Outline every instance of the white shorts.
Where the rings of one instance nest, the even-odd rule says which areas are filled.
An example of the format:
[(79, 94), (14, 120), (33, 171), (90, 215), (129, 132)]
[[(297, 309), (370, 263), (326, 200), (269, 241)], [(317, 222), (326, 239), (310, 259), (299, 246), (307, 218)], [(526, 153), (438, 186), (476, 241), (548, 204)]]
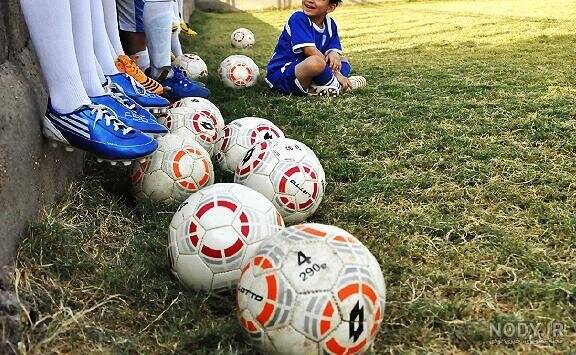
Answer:
[[(120, 30), (128, 32), (134, 32), (141, 33), (145, 32), (143, 20), (144, 6), (144, 2), (162, 2), (167, 0), (117, 0), (117, 5), (119, 28)], [(180, 24), (179, 11), (179, 7), (176, 0), (168, 0), (174, 3), (174, 24)]]

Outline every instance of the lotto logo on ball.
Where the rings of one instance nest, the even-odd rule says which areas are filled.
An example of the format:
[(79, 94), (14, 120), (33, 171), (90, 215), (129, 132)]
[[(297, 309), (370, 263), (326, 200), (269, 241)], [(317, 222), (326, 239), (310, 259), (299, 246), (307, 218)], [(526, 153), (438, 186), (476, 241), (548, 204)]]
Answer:
[(212, 111), (208, 110), (200, 110), (184, 106), (170, 108), (167, 113), (162, 114), (159, 118), (158, 121), (166, 126), (172, 134), (178, 135), (187, 138), (191, 138), (195, 140), (212, 156), (214, 148), (219, 136), (218, 130), (216, 127), (219, 121)]
[(233, 121), (225, 127), (216, 145), (215, 159), (221, 169), (231, 172), (235, 171), (239, 164), (243, 163), (251, 149), (257, 142), (268, 141), (284, 137), (283, 132), (275, 125), (270, 121), (262, 118), (252, 117), (245, 117)]
[(315, 154), (303, 143), (287, 138), (282, 138), (256, 144), (248, 151), (235, 171), (235, 182), (242, 184), (262, 193), (272, 202), (288, 223), (296, 223), (301, 222), (314, 213), (320, 205), (325, 189), (325, 173)]
[(278, 354), (290, 352), (300, 354), (346, 354), (361, 353), (367, 350), (375, 339), (382, 322), (385, 302), (385, 285), (381, 270), (374, 256), (355, 238), (340, 228), (316, 224), (307, 224), (286, 228), (262, 244), (251, 261), (243, 270), (237, 289), (238, 316), (242, 327), (252, 343), (263, 353)]
[(235, 286), (240, 276), (241, 271), (261, 243), (285, 227), (280, 215), (265, 197), (254, 191), (237, 184), (216, 184), (191, 196), (181, 206), (173, 218), (170, 226), (168, 254), (172, 272), (183, 284), (190, 288), (210, 290), (222, 290)]

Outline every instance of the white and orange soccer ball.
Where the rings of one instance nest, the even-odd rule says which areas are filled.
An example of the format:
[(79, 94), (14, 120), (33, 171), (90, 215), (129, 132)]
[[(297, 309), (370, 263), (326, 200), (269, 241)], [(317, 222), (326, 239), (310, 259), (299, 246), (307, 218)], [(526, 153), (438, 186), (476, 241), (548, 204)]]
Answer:
[(237, 28), (231, 35), (231, 45), (236, 48), (240, 49), (244, 49), (252, 47), (255, 45), (255, 37), (253, 32), (248, 29), (244, 28)]
[(188, 288), (219, 291), (234, 287), (240, 278), (241, 270), (255, 253), (260, 244), (285, 227), (281, 216), (264, 196), (246, 187), (236, 184), (216, 184), (194, 194), (184, 202), (174, 216), (169, 228), (168, 258), (171, 271)]
[(325, 173), (321, 164), (313, 151), (303, 143), (287, 138), (268, 141), (262, 141), (257, 143), (247, 152), (235, 171), (235, 182), (242, 184), (258, 191), (272, 201), (287, 223), (298, 223), (302, 222), (316, 211), (322, 201), (326, 184)]
[(148, 199), (161, 202), (170, 203), (182, 202), (192, 194), (214, 183), (214, 172), (210, 156), (202, 146), (192, 138), (186, 138), (172, 134), (168, 134), (158, 139), (158, 150), (143, 163), (136, 163), (131, 177), (131, 181), (135, 197), (139, 199)]
[(242, 161), (247, 152), (258, 142), (264, 140), (271, 140), (285, 137), (284, 133), (275, 125), (267, 119), (255, 117), (244, 117), (230, 122), (223, 130), (215, 147), (215, 161), (222, 170), (230, 172), (234, 172), (236, 168)]
[(196, 54), (184, 54), (175, 58), (172, 64), (173, 66), (181, 68), (187, 77), (192, 80), (198, 80), (208, 76), (208, 69), (206, 64), (202, 58)]
[(374, 341), (382, 323), (385, 306), (386, 289), (383, 275), (377, 260), (358, 239), (338, 227), (316, 224), (304, 224), (286, 228), (262, 244), (248, 265), (244, 266), (237, 290), (237, 303), (239, 319), (244, 332), (255, 347), (263, 353), (270, 354), (355, 354), (367, 351)]
[(187, 97), (175, 102), (171, 106), (171, 108), (183, 107), (187, 107), (193, 109), (197, 111), (203, 111), (205, 115), (210, 117), (213, 123), (218, 130), (222, 130), (225, 126), (225, 122), (221, 112), (218, 107), (207, 99), (199, 97)]
[(240, 89), (254, 86), (257, 82), (260, 73), (259, 68), (251, 58), (243, 55), (233, 55), (226, 58), (220, 65), (218, 69), (218, 74), (220, 79), (226, 87), (234, 89)]
[(216, 125), (217, 119), (210, 111), (204, 110), (198, 110), (185, 106), (180, 107), (175, 107), (168, 109), (168, 111), (159, 115), (158, 122), (167, 127), (170, 133), (195, 140), (212, 156), (215, 144), (219, 137), (219, 130)]

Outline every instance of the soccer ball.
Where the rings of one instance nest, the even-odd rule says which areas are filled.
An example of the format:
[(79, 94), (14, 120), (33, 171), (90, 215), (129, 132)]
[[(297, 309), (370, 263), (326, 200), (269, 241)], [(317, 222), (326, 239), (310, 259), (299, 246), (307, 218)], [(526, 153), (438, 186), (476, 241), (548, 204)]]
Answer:
[(248, 29), (244, 28), (239, 28), (234, 31), (231, 35), (231, 43), (233, 47), (240, 49), (244, 49), (249, 48), (254, 46), (255, 42), (255, 37), (252, 31)]
[(143, 163), (136, 163), (130, 179), (135, 197), (139, 199), (148, 199), (161, 202), (169, 203), (182, 202), (193, 193), (205, 187), (214, 183), (214, 173), (212, 163), (209, 155), (203, 147), (193, 139), (167, 133), (164, 137), (158, 138), (158, 150)]
[(317, 224), (304, 224), (285, 228), (262, 244), (250, 262), (243, 268), (237, 291), (238, 316), (244, 332), (257, 349), (266, 354), (354, 354), (368, 350), (374, 341), (382, 323), (385, 304), (386, 287), (381, 269), (376, 259), (360, 241), (345, 231), (337, 227)]
[(213, 123), (218, 130), (222, 130), (225, 126), (225, 122), (221, 113), (217, 106), (208, 100), (203, 98), (197, 97), (188, 97), (180, 100), (172, 104), (171, 108), (183, 107), (187, 107), (193, 109), (197, 111), (203, 111), (206, 115), (211, 117)]
[(270, 140), (284, 137), (284, 133), (270, 121), (262, 118), (252, 117), (244, 117), (233, 121), (226, 126), (224, 128), (215, 147), (215, 160), (222, 170), (230, 172), (234, 172), (236, 168), (253, 145), (262, 140)]
[(257, 143), (247, 152), (235, 171), (235, 182), (242, 184), (258, 191), (272, 201), (287, 223), (299, 223), (303, 221), (315, 212), (319, 206), (323, 197), (326, 185), (325, 174), (320, 162), (312, 150), (302, 143), (292, 139), (284, 138), (271, 141), (262, 141)]
[(266, 198), (253, 190), (237, 184), (216, 184), (198, 192), (188, 198), (180, 207), (174, 216), (169, 228), (169, 244), (167, 250), (170, 269), (180, 282), (189, 288), (218, 291), (234, 287), (238, 282), (242, 268), (254, 254), (261, 243), (285, 227), (281, 216)]
[(225, 59), (220, 65), (218, 69), (218, 75), (224, 85), (230, 88), (237, 89), (245, 88), (254, 86), (256, 84), (259, 74), (259, 69), (255, 62), (249, 57), (241, 55), (234, 55)]
[(208, 76), (208, 69), (206, 64), (203, 59), (199, 56), (195, 54), (184, 54), (178, 57), (172, 62), (173, 66), (181, 68), (189, 79), (193, 80), (197, 80)]
[(170, 133), (194, 139), (212, 156), (215, 144), (219, 136), (219, 130), (215, 125), (216, 119), (209, 111), (201, 110), (196, 110), (185, 106), (170, 108), (167, 112), (160, 115), (157, 121), (169, 129)]

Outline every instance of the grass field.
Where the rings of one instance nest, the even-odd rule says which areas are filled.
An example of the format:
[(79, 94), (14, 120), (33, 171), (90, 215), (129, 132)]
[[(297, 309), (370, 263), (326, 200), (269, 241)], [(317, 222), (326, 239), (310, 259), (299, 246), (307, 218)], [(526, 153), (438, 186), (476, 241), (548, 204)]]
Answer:
[[(388, 302), (383, 328), (373, 352), (567, 352), (576, 347), (576, 69), (575, 65), (576, 1), (485, 0), (477, 1), (396, 1), (382, 4), (339, 8), (335, 14), (346, 51), (357, 73), (367, 76), (369, 88), (331, 101), (284, 97), (268, 92), (262, 83), (256, 89), (239, 92), (225, 91), (213, 76), (220, 60), (233, 52), (228, 43), (229, 32), (238, 27), (250, 27), (259, 41), (251, 55), (263, 68), (289, 11), (224, 14), (195, 13), (192, 22), (201, 35), (185, 45), (205, 58), (213, 74), (208, 83), (227, 121), (244, 116), (270, 117), (288, 136), (303, 141), (316, 151), (326, 169), (328, 185), (325, 201), (311, 221), (339, 225), (365, 242), (379, 259), (388, 285)], [(25, 334), (30, 353), (72, 352), (145, 353), (249, 353), (234, 315), (232, 295), (212, 296), (186, 291), (170, 278), (165, 268), (165, 238), (174, 208), (136, 205), (127, 192), (127, 171), (87, 162), (86, 175), (74, 183), (63, 200), (46, 214), (20, 246), (16, 278), (19, 294), (32, 308)], [(547, 324), (553, 320), (564, 324), (563, 335), (510, 344), (496, 343), (490, 333), (490, 324), (525, 321)]]

